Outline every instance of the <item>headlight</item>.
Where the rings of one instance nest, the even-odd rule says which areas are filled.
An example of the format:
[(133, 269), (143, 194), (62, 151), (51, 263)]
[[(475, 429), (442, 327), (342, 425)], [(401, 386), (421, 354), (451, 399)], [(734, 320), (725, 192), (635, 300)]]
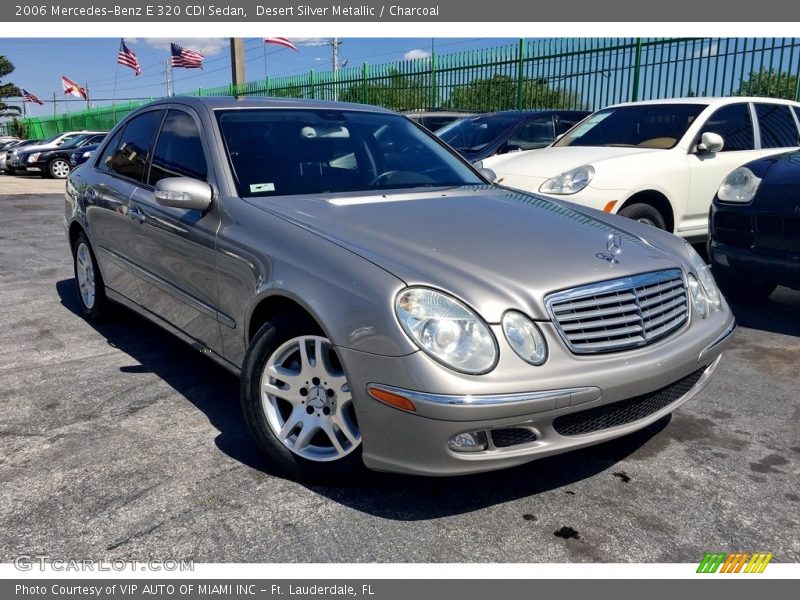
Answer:
[(737, 202), (746, 203), (752, 201), (755, 195), (761, 181), (748, 167), (739, 167), (726, 176), (719, 188), (717, 194), (719, 200), (725, 202)]
[(706, 298), (701, 288), (701, 285), (696, 277), (688, 273), (687, 278), (691, 298), (695, 312), (702, 318), (705, 319), (708, 313), (708, 306)]
[(27, 161), (28, 163), (32, 163), (36, 162), (39, 158), (41, 154), (37, 152), (32, 154), (28, 156)]
[(687, 243), (686, 247), (690, 260), (699, 280), (706, 298), (711, 309), (715, 311), (719, 311), (721, 307), (721, 297), (720, 292), (709, 267), (691, 245)]
[(93, 152), (94, 151), (87, 151), (82, 154), (82, 158), (87, 159), (92, 156)]
[(570, 195), (578, 192), (587, 186), (592, 179), (595, 173), (594, 168), (589, 165), (585, 165), (560, 174), (546, 181), (540, 186), (539, 191), (545, 193)]
[(504, 334), (510, 346), (524, 360), (533, 365), (542, 365), (547, 357), (547, 345), (538, 327), (529, 319), (519, 312), (509, 311), (503, 316), (502, 323)]
[(396, 299), (395, 310), (402, 328), (417, 345), (430, 356), (451, 368), (468, 374), (481, 374), (489, 371), (495, 366), (498, 355), (496, 342), (492, 333), (486, 324), (473, 312), (459, 301), (441, 292), (425, 288), (409, 288), (401, 292)]

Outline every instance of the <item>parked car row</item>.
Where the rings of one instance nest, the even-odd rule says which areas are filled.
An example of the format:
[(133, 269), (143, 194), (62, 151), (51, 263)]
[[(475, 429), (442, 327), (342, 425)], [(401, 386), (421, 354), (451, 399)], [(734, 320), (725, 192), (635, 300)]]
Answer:
[[(92, 131), (73, 131), (58, 134), (43, 140), (19, 140), (11, 142), (4, 147), (0, 147), (0, 170), (13, 174), (37, 174), (41, 176), (61, 179), (65, 179), (73, 166), (80, 164), (79, 160), (85, 160), (90, 156), (88, 147), (95, 146), (105, 138), (106, 132)], [(72, 156), (75, 152), (81, 156), (75, 158), (75, 164), (72, 163)]]

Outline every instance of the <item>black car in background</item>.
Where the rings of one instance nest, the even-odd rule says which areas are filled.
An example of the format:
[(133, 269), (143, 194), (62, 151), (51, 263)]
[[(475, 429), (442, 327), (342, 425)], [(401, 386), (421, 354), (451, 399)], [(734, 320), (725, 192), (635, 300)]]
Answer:
[(78, 135), (62, 145), (54, 148), (38, 150), (31, 152), (20, 151), (15, 169), (16, 173), (24, 173), (39, 174), (44, 177), (62, 179), (66, 178), (70, 171), (70, 157), (73, 151), (83, 148), (87, 145), (98, 144), (105, 138), (106, 133), (89, 133)]
[(476, 162), (497, 154), (540, 148), (550, 145), (555, 139), (591, 113), (587, 111), (559, 110), (507, 110), (470, 116), (451, 123), (435, 132), (437, 136), (456, 150), (470, 162)]
[(72, 152), (69, 159), (71, 170), (85, 163), (93, 154), (100, 145), (99, 143), (95, 144), (88, 144)]
[(800, 150), (784, 154), (758, 159), (734, 170), (723, 181), (713, 201), (710, 216), (710, 234), (708, 244), (708, 252), (714, 275), (726, 295), (740, 300), (753, 301), (766, 299), (778, 284), (800, 290)]
[(427, 111), (408, 111), (403, 113), (406, 117), (428, 129), (429, 131), (434, 132), (443, 127), (457, 120), (469, 115), (474, 114), (469, 112), (451, 111), (444, 111), (431, 110)]

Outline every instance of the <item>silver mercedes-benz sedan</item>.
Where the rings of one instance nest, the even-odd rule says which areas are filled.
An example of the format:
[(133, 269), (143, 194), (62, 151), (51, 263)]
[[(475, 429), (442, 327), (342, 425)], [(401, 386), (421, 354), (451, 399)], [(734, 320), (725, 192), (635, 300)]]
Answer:
[(256, 442), (282, 472), (295, 477), (340, 477), (365, 465), (376, 470), (433, 475), (452, 475), (497, 469), (615, 438), (642, 428), (676, 409), (706, 385), (734, 328), (734, 319), (703, 260), (682, 239), (635, 221), (497, 186), (421, 127), (390, 111), (360, 105), (281, 99), (171, 98), (142, 107), (119, 124), (87, 163), (70, 174), (67, 184), (65, 221), (83, 313), (90, 319), (102, 318), (113, 301), (150, 318), (241, 377), (241, 405)]

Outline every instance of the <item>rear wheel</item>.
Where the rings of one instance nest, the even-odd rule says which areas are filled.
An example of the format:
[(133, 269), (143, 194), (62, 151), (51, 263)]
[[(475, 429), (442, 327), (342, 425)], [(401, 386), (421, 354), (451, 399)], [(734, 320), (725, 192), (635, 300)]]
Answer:
[(106, 296), (102, 276), (97, 266), (95, 257), (85, 233), (81, 232), (76, 238), (73, 245), (74, 270), (76, 286), (83, 315), (90, 320), (100, 320), (108, 315), (110, 310), (109, 301)]
[(250, 431), (270, 462), (283, 473), (293, 478), (335, 480), (350, 476), (361, 469), (361, 436), (355, 413), (350, 384), (330, 340), (323, 336), (316, 325), (290, 314), (281, 314), (265, 324), (254, 337), (245, 359), (241, 389), (242, 408)]
[(69, 175), (70, 170), (70, 166), (67, 160), (60, 158), (52, 159), (48, 164), (48, 172), (51, 178), (64, 179)]

